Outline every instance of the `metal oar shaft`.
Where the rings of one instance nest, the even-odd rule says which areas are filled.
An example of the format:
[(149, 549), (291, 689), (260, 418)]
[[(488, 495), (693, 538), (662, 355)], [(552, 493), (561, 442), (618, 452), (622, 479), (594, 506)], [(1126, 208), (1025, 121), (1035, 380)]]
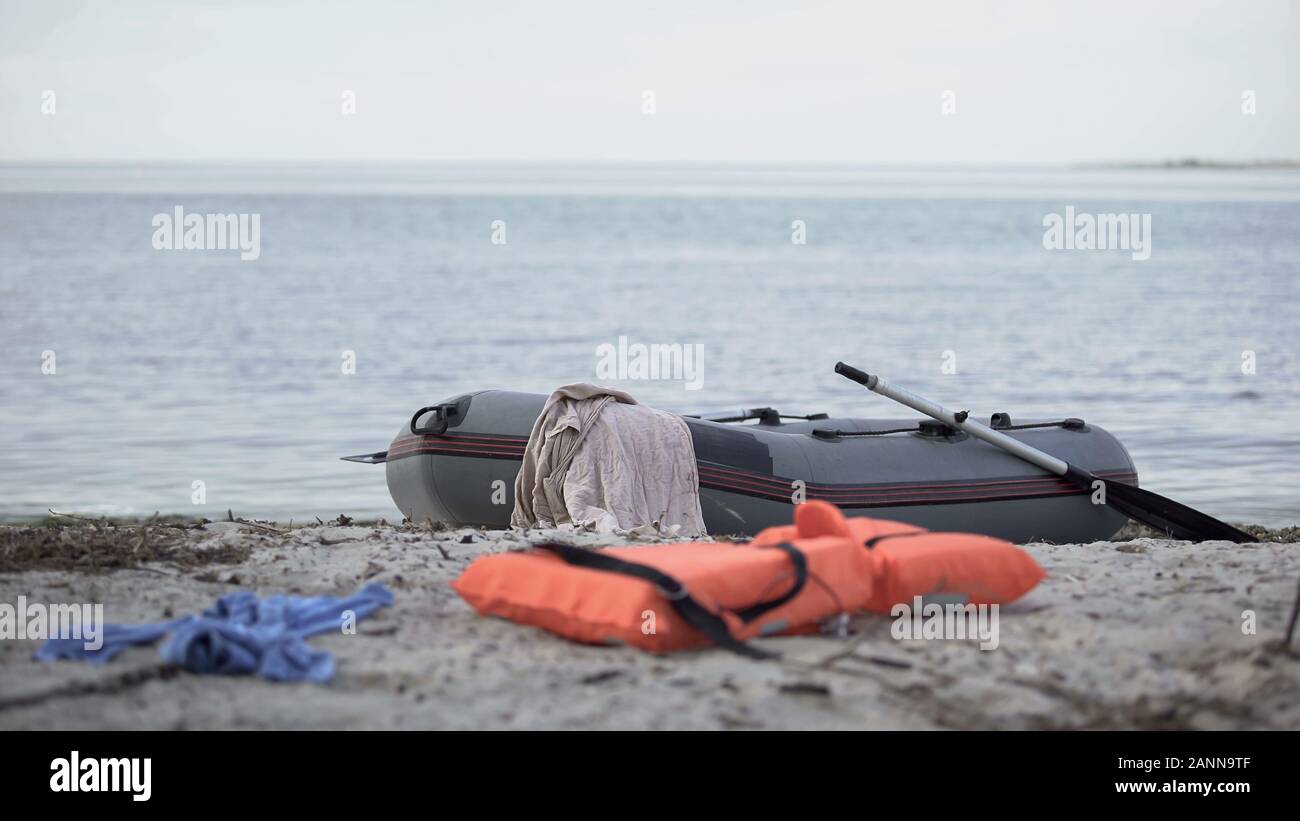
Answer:
[[(1088, 487), (1099, 480), (1091, 473), (1029, 446), (998, 431), (968, 419), (966, 412), (954, 413), (939, 405), (843, 363), (837, 363), (835, 371), (871, 390), (1007, 451), (1051, 473), (1065, 477), (1081, 487)], [(1201, 512), (1134, 485), (1108, 484), (1104, 503), (1125, 515), (1143, 522), (1175, 538), (1199, 541), (1218, 539), (1242, 543), (1256, 540), (1253, 536)]]
[(1065, 476), (1071, 467), (1066, 462), (1027, 445), (1016, 439), (966, 417), (964, 413), (960, 415), (898, 386), (892, 385), (879, 376), (868, 374), (839, 362), (836, 366), (836, 372), (856, 381), (876, 393), (894, 400), (932, 418), (962, 430), (973, 436), (1003, 449), (1055, 475)]

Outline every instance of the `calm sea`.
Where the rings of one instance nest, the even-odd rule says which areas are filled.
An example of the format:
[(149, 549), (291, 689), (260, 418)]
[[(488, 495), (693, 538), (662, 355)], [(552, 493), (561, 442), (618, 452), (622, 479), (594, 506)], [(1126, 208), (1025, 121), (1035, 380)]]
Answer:
[[(542, 392), (571, 381), (597, 381), (597, 347), (618, 342), (699, 344), (704, 349), (701, 389), (670, 380), (619, 383), (648, 404), (681, 411), (774, 405), (782, 410), (885, 417), (911, 414), (833, 374), (839, 358), (955, 407), (1022, 418), (1079, 416), (1109, 429), (1127, 443), (1146, 486), (1229, 519), (1279, 525), (1300, 521), (1300, 172), (1222, 170), (889, 170), (854, 168), (562, 167), (0, 167), (0, 517), (31, 517), (47, 510), (131, 516), (167, 512), (268, 517), (396, 516), (380, 468), (340, 462), (338, 456), (381, 449), (417, 406), (488, 386)], [(1069, 206), (1079, 213), (1150, 214), (1150, 259), (1122, 250), (1045, 250), (1043, 220)], [(259, 215), (260, 257), (245, 262), (235, 250), (155, 250), (153, 219), (182, 211)], [(194, 505), (195, 482), (202, 482), (207, 505)]]

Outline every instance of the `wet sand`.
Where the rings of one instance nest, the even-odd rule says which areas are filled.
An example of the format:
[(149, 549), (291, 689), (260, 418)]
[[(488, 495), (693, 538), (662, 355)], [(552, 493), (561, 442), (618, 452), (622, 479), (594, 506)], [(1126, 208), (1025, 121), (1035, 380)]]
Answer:
[[(1236, 546), (1228, 543), (1192, 544), (1146, 538), (1086, 545), (1027, 545), (1050, 576), (1036, 591), (1001, 611), (999, 649), (983, 652), (970, 641), (895, 641), (887, 617), (854, 617), (849, 638), (795, 637), (760, 640), (761, 646), (784, 653), (780, 661), (750, 661), (717, 649), (658, 657), (627, 648), (580, 646), (531, 628), (477, 616), (447, 585), (478, 555), (525, 546), (540, 533), (329, 525), (276, 533), (256, 525), (222, 522), (196, 529), (76, 527), (37, 529), (0, 528), (0, 602), (103, 602), (108, 622), (148, 622), (198, 612), (234, 589), (309, 595), (351, 593), (368, 581), (381, 581), (395, 593), (395, 605), (358, 624), (356, 635), (327, 634), (309, 640), (337, 657), (337, 675), (330, 685), (273, 683), (246, 677), (199, 676), (161, 664), (156, 647), (133, 648), (106, 665), (30, 661), (38, 641), (0, 640), (0, 729), (370, 728), (897, 729), (977, 728), (1300, 729), (1300, 638), (1289, 653), (1279, 646), (1300, 576), (1300, 540)], [(1256, 634), (1243, 633), (1243, 612), (1254, 611)], [(584, 534), (579, 544), (612, 544), (620, 540)]]

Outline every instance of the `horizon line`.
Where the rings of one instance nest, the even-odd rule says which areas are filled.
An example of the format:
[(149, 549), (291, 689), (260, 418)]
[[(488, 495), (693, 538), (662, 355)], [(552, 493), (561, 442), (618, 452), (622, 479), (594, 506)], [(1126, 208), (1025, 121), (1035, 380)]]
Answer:
[(327, 158), (323, 159), (275, 158), (200, 158), (178, 159), (102, 158), (0, 158), (0, 166), (9, 168), (96, 167), (260, 167), (457, 167), (476, 168), (498, 166), (540, 168), (565, 168), (588, 167), (666, 169), (670, 168), (765, 169), (774, 168), (844, 170), (1064, 170), (1221, 169), (1300, 170), (1300, 159), (1270, 158), (1235, 160), (1188, 156), (1155, 160), (1141, 159), (1023, 161), (920, 161), (886, 162), (815, 160), (792, 161), (780, 160), (745, 161), (731, 160), (655, 160), (607, 159), (585, 160), (553, 159), (532, 160), (514, 159), (427, 159)]

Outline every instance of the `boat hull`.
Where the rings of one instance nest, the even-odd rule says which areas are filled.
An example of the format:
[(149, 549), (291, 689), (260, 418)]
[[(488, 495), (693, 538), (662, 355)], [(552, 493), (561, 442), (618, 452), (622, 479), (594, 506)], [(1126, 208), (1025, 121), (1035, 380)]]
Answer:
[[(917, 428), (916, 420), (827, 419), (738, 425), (688, 418), (699, 469), (701, 508), (710, 534), (752, 535), (766, 527), (790, 523), (792, 505), (807, 499), (824, 499), (849, 514), (903, 521), (934, 530), (981, 533), (1013, 541), (1089, 542), (1110, 537), (1127, 519), (1108, 506), (1093, 503), (1093, 494), (958, 431), (899, 432), (865, 436), (831, 436), (826, 431), (863, 432)], [(445, 428), (436, 434), (415, 435), (404, 425), (384, 457), (389, 490), (398, 508), (408, 520), (508, 527), (515, 480), (530, 430), (545, 401), (545, 395), (483, 390), (439, 403), (454, 408)], [(1006, 430), (1012, 436), (1111, 481), (1136, 485), (1137, 475), (1129, 455), (1117, 439), (1096, 425)]]

